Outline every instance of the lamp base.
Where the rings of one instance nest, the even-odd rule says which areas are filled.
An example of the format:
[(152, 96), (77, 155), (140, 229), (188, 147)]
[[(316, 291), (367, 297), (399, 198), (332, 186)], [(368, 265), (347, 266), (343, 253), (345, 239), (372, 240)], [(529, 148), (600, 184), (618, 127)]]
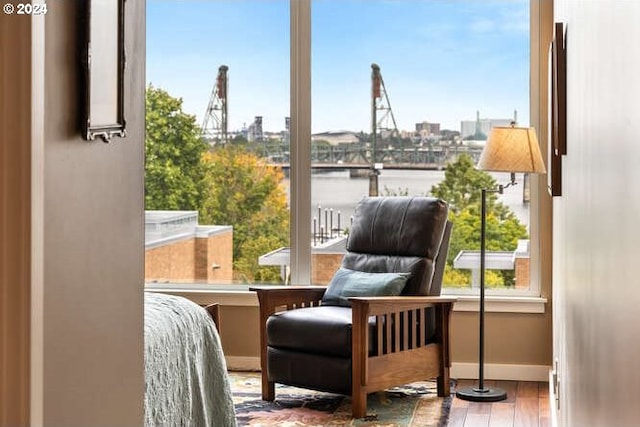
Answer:
[(460, 390), (456, 392), (456, 396), (462, 400), (478, 402), (494, 402), (504, 400), (507, 398), (507, 392), (499, 388), (486, 388), (468, 387)]

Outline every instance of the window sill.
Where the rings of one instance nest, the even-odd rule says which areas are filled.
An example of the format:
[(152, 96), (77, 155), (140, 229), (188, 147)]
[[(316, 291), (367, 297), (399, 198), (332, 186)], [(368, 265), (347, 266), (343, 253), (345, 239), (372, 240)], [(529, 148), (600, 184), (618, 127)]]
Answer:
[[(171, 283), (147, 283), (144, 291), (160, 292), (184, 297), (202, 305), (210, 304), (216, 302), (224, 306), (259, 306), (255, 293), (248, 290), (249, 285), (227, 285), (205, 284)], [(542, 297), (520, 296), (485, 296), (485, 312), (544, 314), (548, 299)], [(443, 296), (452, 296), (458, 299), (454, 306), (454, 312), (479, 312), (479, 296), (451, 295), (443, 294)]]
[(174, 283), (147, 283), (145, 286), (145, 291), (159, 292), (184, 297), (198, 304), (203, 305), (214, 303), (218, 303), (224, 306), (259, 306), (258, 300), (255, 292), (248, 291), (249, 285), (228, 285), (206, 284)]
[[(511, 297), (507, 296), (485, 296), (485, 312), (514, 313), (522, 313), (541, 314), (545, 313), (545, 308), (547, 303), (547, 299), (542, 297), (520, 296)], [(463, 312), (479, 312), (479, 296), (467, 296), (455, 295), (458, 299), (454, 306), (454, 311)]]

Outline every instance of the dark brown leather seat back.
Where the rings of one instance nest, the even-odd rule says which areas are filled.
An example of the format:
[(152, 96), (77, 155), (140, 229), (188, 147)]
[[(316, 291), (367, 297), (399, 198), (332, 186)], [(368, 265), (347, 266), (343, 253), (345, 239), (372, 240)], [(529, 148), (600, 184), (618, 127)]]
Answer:
[(448, 247), (450, 224), (447, 220), (448, 214), (447, 204), (439, 199), (428, 197), (365, 197), (357, 204), (352, 228), (350, 230), (346, 246), (347, 252), (342, 261), (342, 266), (348, 269), (367, 272), (403, 272), (411, 274), (401, 295), (439, 295), (446, 256), (446, 251), (439, 257), (441, 247)]

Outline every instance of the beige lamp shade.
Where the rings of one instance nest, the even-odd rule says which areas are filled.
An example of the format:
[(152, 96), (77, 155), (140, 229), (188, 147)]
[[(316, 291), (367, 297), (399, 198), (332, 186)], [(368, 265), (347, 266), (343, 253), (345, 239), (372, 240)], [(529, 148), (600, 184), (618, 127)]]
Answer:
[(481, 170), (501, 172), (536, 173), (545, 173), (546, 171), (543, 159), (540, 150), (535, 130), (534, 128), (512, 127), (496, 127), (492, 128), (490, 135), (482, 152), (478, 163), (477, 168)]

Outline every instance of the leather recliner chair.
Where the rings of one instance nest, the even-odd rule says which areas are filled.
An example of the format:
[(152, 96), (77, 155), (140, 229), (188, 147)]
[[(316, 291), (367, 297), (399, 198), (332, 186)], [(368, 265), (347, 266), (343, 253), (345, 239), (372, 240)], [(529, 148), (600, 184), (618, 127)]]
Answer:
[(342, 264), (346, 269), (369, 273), (407, 273), (408, 278), (400, 296), (363, 296), (347, 298), (347, 306), (328, 305), (324, 286), (278, 286), (251, 287), (258, 295), (260, 306), (262, 396), (264, 400), (275, 400), (275, 382), (351, 396), (353, 417), (363, 417), (366, 413), (366, 397), (368, 393), (415, 381), (437, 378), (439, 396), (449, 396), (449, 315), (455, 299), (439, 297), (448, 248), (451, 223), (447, 220), (448, 206), (443, 200), (426, 197), (366, 197), (357, 205)]

